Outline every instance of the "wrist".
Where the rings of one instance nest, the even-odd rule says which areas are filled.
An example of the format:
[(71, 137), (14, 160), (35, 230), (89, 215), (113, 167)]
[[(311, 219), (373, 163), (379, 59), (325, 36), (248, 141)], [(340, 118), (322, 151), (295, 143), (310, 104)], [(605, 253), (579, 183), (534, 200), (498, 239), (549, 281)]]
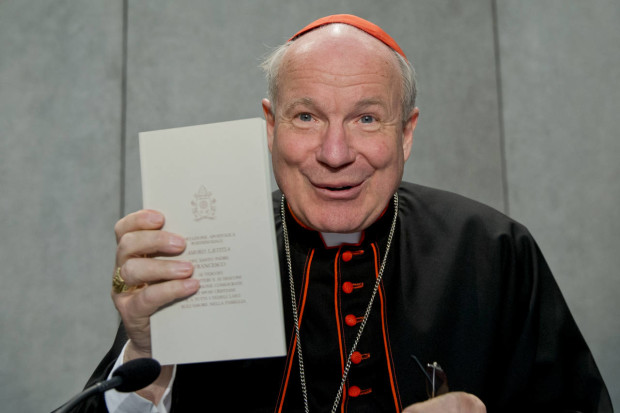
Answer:
[(172, 378), (174, 369), (174, 366), (170, 365), (165, 365), (167, 366), (162, 366), (161, 372), (157, 379), (153, 383), (146, 387), (140, 390), (136, 391), (137, 394), (146, 399), (151, 401), (154, 405), (158, 405), (171, 383)]
[[(148, 386), (140, 390), (136, 391), (136, 394), (152, 402), (153, 404), (158, 405), (165, 392), (170, 385), (174, 370), (174, 366), (171, 365), (161, 366), (161, 370), (160, 374), (156, 380)], [(125, 349), (123, 356), (123, 363), (139, 358), (151, 358), (152, 356), (151, 351), (144, 351), (137, 348), (131, 340), (129, 340)]]
[(126, 347), (123, 358), (123, 363), (136, 359), (141, 358), (152, 358), (152, 353), (149, 351), (145, 351), (140, 349), (135, 345), (133, 341), (129, 340)]

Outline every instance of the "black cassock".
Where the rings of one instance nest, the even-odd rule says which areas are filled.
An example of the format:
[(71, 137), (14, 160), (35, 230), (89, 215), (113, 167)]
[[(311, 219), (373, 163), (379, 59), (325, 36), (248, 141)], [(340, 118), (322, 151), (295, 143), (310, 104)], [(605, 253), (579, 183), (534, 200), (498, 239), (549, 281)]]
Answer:
[[(359, 412), (394, 412), (428, 398), (427, 380), (410, 356), (414, 355), (424, 364), (437, 362), (445, 372), (450, 391), (463, 391), (475, 394), (486, 404), (488, 412), (574, 411), (591, 412), (612, 412), (609, 396), (591, 354), (570, 313), (547, 264), (527, 229), (495, 210), (460, 196), (404, 182), (400, 187), (398, 219), (386, 266), (367, 324), (356, 351), (338, 411)], [(301, 324), (301, 339), (310, 412), (330, 412), (341, 380), (342, 372), (374, 286), (383, 259), (394, 210), (391, 202), (381, 218), (363, 233), (360, 244), (326, 248), (319, 233), (304, 228), (287, 212), (295, 286)], [(279, 211), (280, 193), (274, 193), (274, 209), (280, 253), (284, 315), (289, 348), (287, 357), (184, 365), (179, 365), (173, 388), (172, 412), (213, 411), (292, 412), (303, 411), (290, 296)], [(126, 340), (122, 325), (113, 346), (88, 383), (106, 378)], [(103, 396), (84, 403), (78, 411), (106, 411)]]

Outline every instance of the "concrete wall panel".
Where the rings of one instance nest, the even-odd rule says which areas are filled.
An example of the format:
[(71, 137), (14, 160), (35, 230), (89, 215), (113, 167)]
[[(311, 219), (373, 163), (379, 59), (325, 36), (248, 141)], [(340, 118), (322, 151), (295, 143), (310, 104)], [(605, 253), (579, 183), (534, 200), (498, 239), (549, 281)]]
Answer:
[(408, 12), (401, 19), (409, 22), (398, 27), (398, 37), (411, 50), (418, 77), (420, 91), (418, 100), (421, 113), (418, 127), (414, 136), (413, 152), (405, 172), (405, 179), (427, 185), (456, 192), (475, 199), (504, 211), (499, 116), (497, 104), (497, 85), (493, 33), (493, 14), (488, 1), (459, 2), (452, 1), (428, 2), (417, 2), (409, 7), (403, 6)]
[(20, 1), (0, 2), (0, 227), (0, 272), (3, 285), (0, 291), (0, 407), (7, 412), (51, 411), (82, 388), (86, 379), (110, 345), (117, 319), (108, 297), (114, 254), (114, 237), (111, 225), (119, 214), (121, 82), (122, 9), (120, 2), (107, 1), (89, 5), (68, 1), (42, 2)]
[(569, 2), (559, 1), (498, 2), (503, 88), (509, 197), (511, 215), (528, 225), (539, 242), (606, 379), (616, 406), (620, 406), (620, 357), (617, 350), (620, 346), (620, 318), (618, 270), (620, 263), (618, 248), (620, 229), (620, 134), (620, 87), (618, 83), (620, 76), (620, 3), (615, 1)]

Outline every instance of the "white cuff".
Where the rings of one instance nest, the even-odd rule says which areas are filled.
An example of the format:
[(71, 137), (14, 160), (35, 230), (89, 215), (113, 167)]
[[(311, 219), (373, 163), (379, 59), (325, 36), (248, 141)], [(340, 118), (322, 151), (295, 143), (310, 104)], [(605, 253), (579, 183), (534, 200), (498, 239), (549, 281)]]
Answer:
[[(172, 377), (157, 407), (150, 401), (142, 397), (136, 393), (127, 393), (119, 392), (114, 389), (107, 391), (104, 396), (107, 408), (110, 413), (167, 413), (171, 410), (172, 392), (172, 387), (176, 373), (176, 364), (173, 368)], [(108, 378), (111, 378), (114, 371), (123, 364), (124, 354), (129, 342), (129, 340), (123, 348)]]

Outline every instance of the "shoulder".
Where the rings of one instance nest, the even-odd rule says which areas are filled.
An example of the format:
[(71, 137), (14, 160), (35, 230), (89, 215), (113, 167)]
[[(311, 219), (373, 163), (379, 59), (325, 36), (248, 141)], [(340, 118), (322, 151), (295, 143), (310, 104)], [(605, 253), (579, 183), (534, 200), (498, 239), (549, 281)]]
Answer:
[(403, 254), (409, 253), (416, 256), (416, 260), (421, 261), (424, 268), (432, 268), (436, 279), (442, 279), (445, 285), (457, 280), (456, 285), (466, 285), (470, 281), (475, 281), (478, 288), (489, 291), (491, 295), (503, 289), (508, 283), (523, 293), (522, 297), (527, 300), (539, 276), (544, 275), (545, 280), (550, 273), (543, 256), (536, 242), (526, 227), (503, 213), (489, 206), (457, 194), (413, 184), (403, 183), (399, 190), (399, 238)]
[(447, 191), (407, 182), (402, 182), (398, 189), (399, 201), (404, 212), (410, 212), (420, 214), (424, 213), (443, 216), (447, 218), (457, 216), (482, 216), (502, 221), (511, 219), (501, 212), (485, 204), (455, 193)]
[(530, 236), (529, 232), (525, 226), (497, 210), (482, 203), (455, 193), (406, 182), (402, 182), (398, 190), (400, 207), (400, 215), (405, 226), (412, 226), (430, 231), (443, 233), (466, 232), (472, 235), (476, 233), (496, 237), (503, 234), (513, 236)]

